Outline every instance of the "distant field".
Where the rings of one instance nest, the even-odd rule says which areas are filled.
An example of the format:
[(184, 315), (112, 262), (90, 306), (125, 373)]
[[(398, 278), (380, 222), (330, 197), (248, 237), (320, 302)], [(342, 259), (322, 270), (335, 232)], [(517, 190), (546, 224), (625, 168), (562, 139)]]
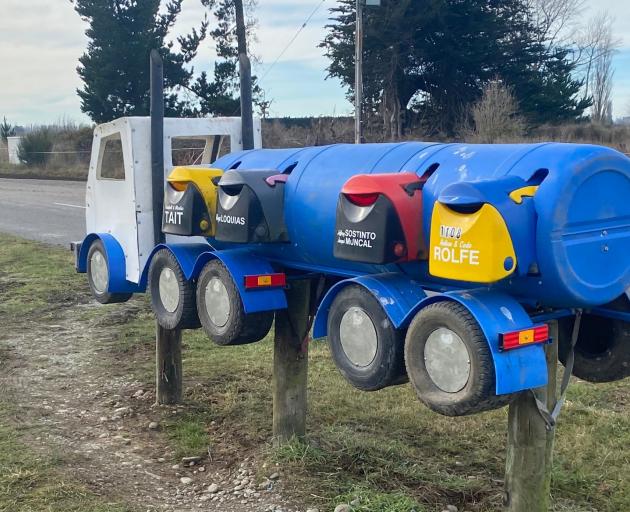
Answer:
[[(60, 152), (51, 156), (46, 165), (33, 167), (9, 165), (7, 161), (6, 148), (0, 147), (0, 177), (85, 180), (88, 172), (92, 134), (92, 128), (67, 126), (58, 128), (53, 147), (53, 152)], [(339, 143), (351, 143), (354, 139), (354, 124), (351, 118), (320, 117), (308, 118), (264, 119), (262, 130), (264, 147), (272, 148), (312, 146)], [(598, 144), (612, 147), (630, 155), (630, 128), (623, 126), (608, 127), (585, 123), (577, 124), (545, 126), (534, 129), (528, 136), (515, 139), (497, 140), (498, 143), (527, 143), (547, 141), (569, 142)], [(447, 142), (461, 141), (474, 142), (461, 136), (449, 137), (438, 134), (427, 134), (418, 128), (405, 134), (404, 140)], [(369, 142), (385, 142), (380, 132), (379, 123), (372, 123), (366, 137)], [(193, 163), (199, 155), (199, 151), (176, 154), (184, 159), (183, 163)], [(189, 156), (190, 162), (185, 160)]]
[[(126, 492), (125, 480), (152, 489), (176, 478), (167, 470), (183, 455), (206, 455), (210, 445), (213, 458), (205, 461), (207, 474), (220, 466), (228, 471), (246, 459), (257, 462), (259, 481), (272, 466), (281, 473), (279, 488), (284, 499), (303, 512), (310, 505), (329, 512), (338, 503), (361, 499), (355, 510), (365, 512), (438, 512), (450, 503), (462, 512), (500, 511), (505, 457), (507, 410), (502, 410), (467, 418), (445, 418), (429, 411), (419, 403), (408, 385), (371, 393), (356, 392), (337, 374), (324, 343), (313, 343), (310, 354), (308, 438), (275, 451), (271, 446), (271, 386), (272, 344), (270, 339), (250, 346), (223, 348), (215, 346), (199, 331), (187, 331), (184, 336), (185, 407), (176, 415), (152, 410), (131, 397), (134, 389), (153, 390), (154, 321), (144, 297), (122, 305), (98, 306), (88, 297), (85, 276), (74, 274), (69, 252), (0, 235), (0, 357), (16, 378), (5, 383), (0, 413), (0, 456), (0, 510), (123, 510), (122, 506), (107, 505), (114, 499), (133, 510), (148, 508), (132, 487)], [(573, 381), (557, 432), (552, 486), (553, 510), (570, 512), (622, 512), (630, 509), (630, 379), (613, 384), (597, 385)], [(165, 463), (145, 466), (163, 479), (158, 484), (133, 465), (126, 469), (119, 463), (103, 467), (119, 448), (88, 454), (85, 449), (99, 442), (99, 412), (94, 411), (94, 427), (85, 419), (73, 425), (74, 414), (90, 416), (90, 409), (104, 407), (109, 401), (120, 402), (111, 407), (132, 406), (140, 419), (121, 420), (131, 448), (138, 444), (141, 458), (154, 458), (166, 451), (170, 454)], [(48, 381), (71, 403), (93, 385), (96, 398), (76, 407), (88, 410), (64, 415), (29, 407), (28, 428), (14, 422), (15, 410), (33, 403), (38, 386), (15, 384), (47, 371), (72, 372), (56, 360), (63, 355), (84, 370)], [(70, 437), (86, 437), (85, 444), (70, 444), (74, 450), (60, 449), (57, 431)], [(161, 413), (161, 432), (149, 435), (146, 431), (147, 418)], [(109, 474), (115, 488), (101, 487), (92, 473)], [(131, 385), (117, 392), (100, 383), (123, 380)], [(31, 367), (19, 359), (31, 350), (37, 355)], [(52, 454), (36, 462), (31, 447), (37, 447), (37, 457)], [(79, 356), (92, 346), (93, 353), (82, 360)]]

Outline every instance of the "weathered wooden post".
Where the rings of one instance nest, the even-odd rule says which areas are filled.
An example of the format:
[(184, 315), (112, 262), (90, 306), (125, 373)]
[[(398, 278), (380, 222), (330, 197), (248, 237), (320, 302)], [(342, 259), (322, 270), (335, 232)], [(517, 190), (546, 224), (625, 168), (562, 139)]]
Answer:
[[(155, 244), (162, 243), (166, 240), (162, 230), (162, 220), (164, 189), (164, 146), (163, 142), (164, 106), (163, 77), (163, 63), (158, 50), (152, 50), (150, 56), (150, 84), (151, 148), (152, 182), (152, 194), (154, 217), (154, 234)], [(156, 404), (162, 405), (179, 403), (182, 398), (182, 369), (181, 346), (181, 330), (171, 330), (165, 329), (156, 322)]]
[[(509, 406), (508, 425), (508, 439), (505, 481), (505, 509), (510, 512), (546, 512), (549, 508), (550, 493), (555, 427), (549, 427), (538, 409), (533, 395), (525, 391)], [(558, 331), (558, 322), (553, 320), (550, 324), (550, 335), (552, 342), (545, 347), (548, 372), (548, 385), (538, 397), (545, 404), (548, 412), (554, 409), (557, 399)]]
[(161, 405), (170, 405), (179, 403), (182, 399), (182, 362), (181, 347), (182, 331), (178, 329), (174, 330), (163, 329), (156, 321), (156, 404)]
[(273, 429), (274, 445), (278, 446), (295, 437), (304, 437), (306, 429), (307, 394), (308, 351), (310, 300), (311, 284), (309, 280), (292, 281), (287, 293), (288, 309), (277, 312), (275, 322), (273, 372)]

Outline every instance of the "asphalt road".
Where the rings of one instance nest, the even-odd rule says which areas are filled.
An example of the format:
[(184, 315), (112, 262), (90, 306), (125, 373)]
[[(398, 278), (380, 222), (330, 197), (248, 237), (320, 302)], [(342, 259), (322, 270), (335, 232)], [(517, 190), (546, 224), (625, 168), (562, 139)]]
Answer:
[(0, 179), (0, 232), (12, 234), (25, 238), (68, 247), (71, 241), (82, 240), (85, 235), (85, 182), (48, 180), (6, 179)]

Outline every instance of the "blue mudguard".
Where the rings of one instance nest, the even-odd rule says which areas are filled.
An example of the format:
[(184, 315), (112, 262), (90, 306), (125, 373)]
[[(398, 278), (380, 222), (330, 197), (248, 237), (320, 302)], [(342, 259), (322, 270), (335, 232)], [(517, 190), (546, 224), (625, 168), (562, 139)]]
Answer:
[(142, 283), (137, 284), (126, 280), (126, 265), (125, 256), (122, 248), (116, 239), (111, 234), (105, 233), (93, 233), (86, 236), (82, 243), (77, 261), (77, 271), (84, 274), (87, 270), (87, 257), (91, 245), (95, 240), (100, 239), (105, 249), (108, 265), (109, 272), (108, 293), (141, 293), (145, 291), (146, 285)]
[(379, 302), (395, 327), (400, 328), (403, 324), (408, 313), (412, 308), (428, 296), (419, 284), (403, 274), (395, 273), (383, 273), (381, 274), (365, 275), (339, 282), (328, 291), (318, 308), (317, 314), (314, 322), (313, 337), (318, 338), (327, 336), (327, 324), (329, 311), (334, 299), (342, 289), (352, 284), (356, 284), (362, 286), (372, 293)]
[(148, 270), (153, 257), (160, 249), (168, 249), (174, 255), (180, 266), (187, 280), (189, 280), (197, 277), (198, 273), (195, 273), (195, 264), (201, 255), (212, 250), (208, 244), (200, 243), (192, 244), (159, 244), (154, 248), (149, 257), (142, 275), (142, 281), (146, 283), (148, 276)]
[(279, 288), (246, 290), (245, 285), (245, 276), (250, 275), (270, 274), (275, 272), (269, 261), (256, 255), (249, 250), (242, 248), (217, 251), (207, 251), (199, 255), (195, 262), (191, 277), (197, 277), (207, 262), (218, 258), (229, 271), (236, 285), (242, 300), (245, 314), (265, 311), (269, 311), (288, 308), (284, 290)]
[(534, 325), (529, 316), (518, 302), (506, 294), (486, 289), (478, 289), (427, 295), (420, 284), (401, 274), (387, 273), (359, 277), (339, 282), (329, 290), (319, 306), (314, 324), (313, 337), (320, 338), (327, 335), (327, 324), (329, 311), (334, 299), (341, 290), (351, 284), (358, 284), (366, 288), (378, 299), (393, 325), (398, 329), (407, 328), (412, 319), (420, 310), (428, 305), (441, 301), (450, 300), (458, 302), (468, 309), (479, 324), (489, 344), (494, 364), (496, 379), (496, 394), (506, 394), (547, 385), (547, 369), (544, 351), (541, 345), (526, 346), (509, 351), (501, 351), (499, 347), (499, 334), (528, 328)]
[(494, 363), (497, 395), (512, 393), (547, 385), (547, 367), (543, 345), (526, 346), (507, 351), (501, 351), (499, 344), (499, 334), (530, 328), (535, 324), (520, 304), (511, 297), (503, 293), (480, 288), (479, 289), (455, 291), (433, 296), (424, 300), (411, 309), (402, 324), (407, 326), (419, 310), (428, 305), (439, 301), (450, 300), (458, 302), (468, 309), (479, 324), (489, 344)]

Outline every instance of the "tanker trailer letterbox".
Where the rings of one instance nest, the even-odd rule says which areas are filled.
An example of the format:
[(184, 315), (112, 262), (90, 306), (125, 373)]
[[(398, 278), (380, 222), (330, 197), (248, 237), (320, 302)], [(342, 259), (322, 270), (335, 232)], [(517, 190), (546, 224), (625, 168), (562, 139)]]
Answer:
[(514, 176), (508, 176), (499, 179), (454, 183), (443, 190), (434, 206), (431, 221), (429, 267), (430, 274), (436, 277), (476, 283), (492, 283), (508, 277), (518, 270), (520, 276), (534, 271), (535, 257), (536, 215), (532, 198), (539, 187)]
[(279, 174), (278, 171), (231, 170), (222, 176), (218, 184), (218, 201), (216, 218), (217, 224), (216, 239), (223, 242), (246, 243), (273, 242), (288, 242), (288, 236), (284, 218), (284, 196), (287, 174)]
[(168, 177), (164, 200), (164, 209), (162, 231), (166, 234), (170, 234), (186, 236), (214, 236), (216, 225), (215, 221), (217, 196), (216, 186), (212, 180), (219, 178), (223, 174), (222, 170), (194, 167), (175, 167)]
[(425, 257), (424, 238), (422, 234), (422, 198), (421, 189), (423, 182), (415, 173), (404, 172), (393, 174), (356, 175), (344, 184), (338, 201), (336, 215), (336, 237), (334, 247), (334, 256), (341, 259), (370, 263), (381, 264), (415, 260)]

